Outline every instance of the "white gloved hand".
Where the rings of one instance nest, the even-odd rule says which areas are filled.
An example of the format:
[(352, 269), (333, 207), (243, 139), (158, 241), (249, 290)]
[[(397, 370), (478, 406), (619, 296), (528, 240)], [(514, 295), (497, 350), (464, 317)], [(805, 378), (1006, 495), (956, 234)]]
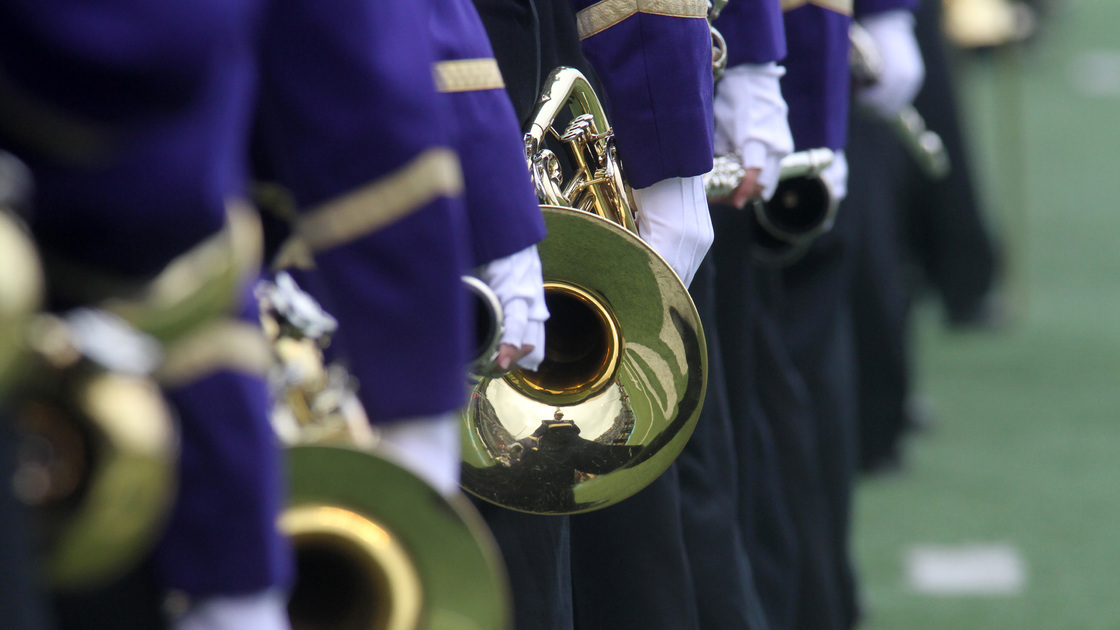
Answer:
[(254, 630), (291, 630), (287, 612), (287, 596), (281, 589), (270, 589), (258, 593), (236, 596), (215, 596), (202, 599), (192, 605), (185, 613), (171, 622), (172, 630), (244, 630), (250, 628)]
[(503, 330), (500, 342), (519, 349), (531, 346), (532, 350), (515, 362), (523, 369), (536, 370), (543, 360), (545, 347), (544, 323), (549, 317), (544, 295), (541, 265), (537, 248), (533, 245), (510, 256), (493, 261), (481, 267), (479, 276), (495, 294), (502, 306)]
[(756, 182), (761, 186), (763, 199), (768, 200), (772, 197), (779, 179), (781, 159), (793, 151), (794, 145), (788, 122), (788, 108), (781, 94), (780, 79), (785, 73), (785, 69), (775, 63), (738, 65), (725, 71), (717, 85), (714, 103), (715, 125), (714, 148), (717, 155), (736, 154), (746, 169), (761, 169)]
[(848, 165), (844, 151), (835, 151), (832, 164), (822, 171), (820, 176), (826, 182), (834, 196), (836, 203), (840, 203), (847, 195)]
[(912, 102), (924, 82), (925, 70), (924, 63), (914, 32), (914, 16), (909, 10), (897, 9), (873, 14), (860, 19), (859, 23), (875, 42), (882, 62), (880, 75), (877, 82), (858, 91), (856, 96), (857, 102), (885, 119), (896, 114), (905, 106)]
[(377, 426), (380, 451), (387, 457), (420, 477), (446, 497), (459, 493), (461, 459), (460, 444), (460, 416), (456, 411), (438, 415), (403, 419)]
[(702, 176), (684, 178), (672, 178), (661, 181), (647, 188), (633, 190), (639, 236), (666, 260), (687, 288), (714, 240), (714, 232), (711, 221)]

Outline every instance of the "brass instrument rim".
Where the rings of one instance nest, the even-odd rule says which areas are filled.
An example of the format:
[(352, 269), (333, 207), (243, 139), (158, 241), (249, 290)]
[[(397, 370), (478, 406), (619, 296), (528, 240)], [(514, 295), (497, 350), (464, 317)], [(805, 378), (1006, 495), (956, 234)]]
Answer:
[(504, 564), (492, 535), (469, 501), (444, 497), (419, 477), (372, 450), (349, 445), (297, 444), (286, 448), (289, 474), (289, 505), (294, 506), (313, 503), (326, 504), (365, 514), (384, 529), (396, 535), (414, 563), (422, 587), (423, 607), (420, 627), (439, 627), (451, 619), (465, 628), (473, 627), (506, 630), (512, 625), (512, 606)]
[(563, 387), (550, 387), (535, 373), (524, 370), (516, 370), (504, 376), (505, 380), (516, 390), (527, 396), (538, 396), (543, 400), (558, 406), (576, 404), (599, 394), (614, 381), (622, 361), (625, 344), (621, 326), (613, 312), (605, 304), (605, 299), (596, 292), (572, 282), (556, 279), (549, 279), (544, 282), (545, 294), (561, 295), (572, 298), (582, 306), (587, 308), (601, 326), (605, 343), (605, 352), (594, 371), (574, 385)]
[[(87, 415), (88, 422), (83, 423), (85, 438), (100, 456), (91, 461), (87, 475), (92, 483), (81, 489), (75, 513), (67, 518), (50, 546), (46, 567), (52, 586), (61, 589), (82, 588), (111, 581), (132, 567), (160, 534), (171, 507), (176, 479), (178, 438), (171, 410), (156, 386), (145, 378), (109, 373), (100, 373), (83, 377), (77, 385), (73, 404)], [(119, 517), (122, 510), (128, 510), (127, 528)]]
[(279, 517), (279, 529), (292, 539), (294, 548), (310, 543), (330, 547), (336, 550), (349, 552), (359, 565), (358, 569), (369, 581), (393, 589), (383, 600), (388, 610), (375, 612), (364, 628), (370, 630), (412, 630), (419, 627), (423, 612), (423, 590), (420, 577), (407, 549), (398, 536), (367, 517), (353, 510), (317, 502), (290, 505)]
[[(601, 271), (613, 270), (610, 283), (596, 288), (619, 321), (627, 342), (618, 377), (612, 384), (619, 387), (620, 404), (632, 409), (655, 409), (677, 410), (672, 418), (647, 416), (651, 421), (639, 430), (643, 438), (621, 445), (633, 451), (625, 464), (596, 472), (561, 489), (553, 488), (530, 497), (515, 479), (547, 472), (518, 469), (508, 462), (507, 451), (527, 430), (517, 418), (524, 418), (525, 401), (514, 401), (504, 395), (512, 388), (506, 379), (481, 379), (475, 386), (464, 418), (463, 447), (464, 474), (462, 486), (469, 494), (504, 508), (531, 514), (575, 514), (595, 510), (622, 501), (648, 485), (671, 464), (691, 435), (698, 420), (707, 387), (708, 359), (703, 327), (693, 301), (673, 269), (644, 241), (618, 224), (593, 213), (569, 207), (541, 205), (550, 234), (566, 233), (566, 240), (540, 243), (545, 278), (565, 277), (570, 283), (594, 285)], [(560, 407), (568, 421), (583, 422), (572, 412), (587, 406), (569, 405), (550, 407), (542, 401), (532, 400), (535, 422), (553, 417), (553, 411)], [(683, 339), (677, 355), (662, 355), (650, 350), (665, 342), (666, 325), (677, 328), (670, 338)], [(491, 428), (495, 423), (509, 430), (510, 436), (497, 435)], [(587, 402), (594, 407), (605, 401), (604, 394)], [(586, 250), (601, 252), (605, 249), (612, 254), (588, 254)], [(689, 342), (680, 337), (687, 329)], [(619, 409), (611, 406), (610, 417)]]

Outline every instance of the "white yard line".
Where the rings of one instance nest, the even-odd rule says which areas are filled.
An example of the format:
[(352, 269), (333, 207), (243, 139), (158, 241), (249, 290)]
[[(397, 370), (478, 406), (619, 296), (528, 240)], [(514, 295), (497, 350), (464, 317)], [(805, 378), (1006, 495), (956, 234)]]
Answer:
[(1027, 584), (1027, 565), (1019, 552), (1012, 544), (975, 544), (956, 546), (915, 546), (908, 550), (906, 557), (907, 576), (909, 587), (916, 592), (932, 595), (963, 595), (986, 596), (1013, 595), (1024, 592)]

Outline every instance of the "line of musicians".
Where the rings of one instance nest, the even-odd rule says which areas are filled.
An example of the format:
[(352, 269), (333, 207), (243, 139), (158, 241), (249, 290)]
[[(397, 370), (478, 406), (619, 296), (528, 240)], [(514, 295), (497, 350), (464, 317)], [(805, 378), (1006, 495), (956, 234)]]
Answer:
[[(831, 629), (855, 627), (861, 610), (847, 543), (856, 444), (846, 248), (852, 236), (846, 216), (790, 266), (769, 269), (750, 255), (757, 228), (743, 207), (774, 194), (781, 159), (792, 151), (827, 146), (838, 156), (823, 176), (842, 199), (849, 102), (848, 26), (854, 14), (880, 45), (885, 68), (880, 84), (858, 90), (856, 100), (886, 116), (910, 102), (922, 79), (912, 33), (913, 0), (731, 0), (714, 24), (728, 41), (729, 69), (714, 83), (707, 0), (429, 0), (402, 3), (373, 0), (226, 0), (166, 6), (132, 0), (1, 0), (0, 5), (0, 147), (28, 164), (36, 189), (23, 215), (46, 272), (47, 309), (59, 313), (147, 296), (169, 268), (194, 258), (198, 286), (185, 300), (210, 300), (171, 326), (147, 328), (163, 344), (163, 366), (155, 371), (180, 422), (180, 483), (167, 528), (146, 561), (118, 582), (90, 592), (45, 594), (27, 557), (29, 532), (18, 505), (5, 494), (0, 622), (4, 628), (284, 629), (294, 560), (274, 522), (283, 504), (283, 474), (264, 377), (267, 357), (250, 288), (269, 262), (281, 261), (341, 324), (331, 347), (358, 379), (361, 403), (401, 462), (448, 496), (459, 491), (459, 421), (471, 318), (459, 277), (474, 269), (498, 295), (506, 321), (498, 369), (535, 368), (543, 358), (546, 311), (536, 245), (546, 234), (526, 168), (520, 132), (550, 69), (563, 64), (585, 72), (604, 99), (634, 196), (639, 233), (689, 285), (708, 334), (710, 365), (708, 396), (695, 433), (677, 463), (645, 490), (615, 506), (574, 517), (529, 515), (478, 502), (508, 564), (518, 630), (653, 628)], [(732, 195), (709, 205), (702, 179), (716, 153), (736, 153), (748, 173)], [(247, 202), (252, 181), (271, 181), (287, 189), (299, 213), (284, 220), (260, 219)]]

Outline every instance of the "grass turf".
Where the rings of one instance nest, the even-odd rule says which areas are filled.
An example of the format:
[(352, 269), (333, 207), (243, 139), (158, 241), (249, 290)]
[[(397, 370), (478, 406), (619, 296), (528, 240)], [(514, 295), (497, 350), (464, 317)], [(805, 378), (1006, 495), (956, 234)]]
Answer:
[[(924, 306), (915, 313), (919, 387), (934, 403), (937, 421), (932, 431), (912, 440), (905, 471), (896, 477), (861, 481), (856, 498), (855, 546), (868, 614), (863, 630), (1065, 630), (1114, 630), (1120, 628), (1120, 178), (1120, 94), (1092, 94), (1075, 88), (1076, 67), (1087, 51), (1120, 51), (1120, 3), (1115, 0), (1070, 0), (1031, 49), (1017, 60), (1006, 55), (968, 61), (962, 68), (962, 95), (981, 184), (1010, 254), (1009, 287), (1016, 314), (1013, 327), (997, 335), (954, 333), (941, 328), (939, 314)], [(904, 553), (915, 544), (1011, 543), (1021, 551), (1029, 571), (1027, 589), (1020, 595), (995, 597), (923, 595), (910, 591), (905, 581)], [(1007, 132), (1016, 125), (1023, 133), (1016, 141)]]

